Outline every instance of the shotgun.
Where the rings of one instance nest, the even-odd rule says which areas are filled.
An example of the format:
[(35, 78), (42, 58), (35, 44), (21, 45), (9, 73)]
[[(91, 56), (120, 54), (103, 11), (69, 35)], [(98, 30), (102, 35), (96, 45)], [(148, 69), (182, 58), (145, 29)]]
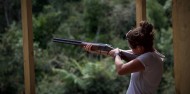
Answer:
[[(114, 48), (110, 45), (109, 44), (99, 43), (87, 42), (75, 40), (68, 39), (58, 38), (53, 38), (53, 42), (63, 43), (68, 44), (80, 46), (82, 47), (86, 45), (92, 45), (91, 50), (94, 51), (103, 51), (109, 53), (111, 50), (116, 49)], [(119, 54), (119, 55), (121, 58), (122, 59), (126, 61), (129, 61), (136, 58), (138, 56), (136, 55), (131, 53), (121, 50)]]

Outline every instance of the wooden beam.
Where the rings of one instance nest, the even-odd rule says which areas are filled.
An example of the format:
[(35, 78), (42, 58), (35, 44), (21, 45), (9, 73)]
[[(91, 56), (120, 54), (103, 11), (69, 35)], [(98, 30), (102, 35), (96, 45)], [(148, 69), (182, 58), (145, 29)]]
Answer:
[(21, 0), (21, 4), (22, 18), (22, 23), (23, 39), (23, 48), (24, 64), (24, 78), (25, 94), (35, 94), (35, 78), (34, 65), (33, 48), (33, 40), (32, 23), (32, 1), (30, 0)]
[(190, 5), (189, 0), (173, 0), (172, 3), (172, 13), (173, 31), (173, 36), (174, 54), (174, 70), (176, 94), (190, 94), (190, 74), (189, 72), (190, 66), (189, 60), (190, 56), (190, 48), (189, 50), (190, 44), (190, 36), (189, 38), (190, 32), (190, 18), (189, 20), (190, 14)]
[(143, 20), (146, 20), (146, 0), (136, 0), (136, 24), (138, 27), (139, 22)]

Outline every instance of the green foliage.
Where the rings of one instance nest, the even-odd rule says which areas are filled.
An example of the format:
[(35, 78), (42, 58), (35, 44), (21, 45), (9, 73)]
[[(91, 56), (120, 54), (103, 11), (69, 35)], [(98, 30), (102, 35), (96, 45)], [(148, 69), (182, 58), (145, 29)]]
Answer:
[(3, 94), (15, 94), (15, 92), (21, 92), (23, 87), (23, 63), (22, 47), (21, 32), (19, 28), (20, 26), (15, 23), (13, 23), (10, 27), (10, 28), (7, 32), (9, 33), (4, 34), (3, 38), (2, 39), (2, 43), (0, 45), (0, 64), (1, 62), (0, 71), (0, 93)]
[[(160, 36), (156, 36), (157, 43), (156, 46), (160, 51), (162, 53), (165, 55), (164, 64), (164, 73), (161, 84), (159, 89), (159, 93), (162, 94), (172, 94), (170, 93), (174, 94), (175, 92), (174, 88), (175, 89), (174, 85), (175, 87), (174, 80), (173, 64), (174, 60), (173, 62), (173, 52), (172, 45), (168, 45), (168, 44), (172, 44), (173, 43), (172, 30), (173, 29), (169, 28), (167, 29), (161, 29), (160, 34)], [(156, 35), (158, 35), (157, 33)]]
[(167, 29), (161, 29), (160, 34), (160, 36), (156, 36), (157, 40), (156, 38), (157, 42), (156, 46), (160, 51), (160, 52), (164, 54), (167, 58), (165, 58), (166, 63), (165, 64), (165, 68), (166, 70), (169, 66), (173, 65), (173, 58), (172, 60), (173, 56), (172, 52), (173, 54), (173, 49), (170, 49), (174, 47), (172, 45), (168, 45), (168, 44), (172, 44), (173, 43), (172, 30), (173, 29), (169, 28)]
[[(84, 61), (78, 62), (73, 59), (69, 58), (67, 58), (67, 61), (64, 57), (64, 64), (63, 64), (61, 69), (53, 68), (54, 73), (58, 75), (57, 76), (56, 78), (53, 77), (53, 79), (59, 79), (60, 80), (58, 83), (53, 81), (48, 84), (54, 85), (51, 87), (53, 88), (58, 86), (56, 85), (60, 85), (63, 89), (64, 88), (61, 92), (64, 94), (90, 94), (94, 93), (103, 94), (119, 94), (124, 92), (126, 84), (124, 83), (129, 83), (129, 80), (125, 78), (117, 76), (115, 70), (114, 66), (113, 61), (110, 61), (110, 59), (104, 59), (103, 61), (97, 62), (92, 62)], [(47, 91), (45, 90), (40, 91), (41, 87), (43, 87), (43, 85), (45, 85), (40, 83), (38, 89), (40, 94), (45, 94)], [(49, 91), (52, 93), (56, 94), (60, 94), (60, 91), (57, 91), (51, 92), (51, 88)], [(48, 81), (49, 81), (47, 78), (45, 79)]]
[(7, 30), (7, 28), (9, 28), (12, 23), (12, 22), (17, 21), (21, 20), (19, 19), (21, 18), (19, 13), (18, 13), (20, 10), (20, 0), (13, 0), (15, 1), (9, 0), (0, 0), (0, 43), (3, 36), (4, 32), (5, 34)]
[(159, 4), (157, 0), (147, 0), (147, 14), (148, 16), (147, 17), (150, 22), (154, 23), (154, 27), (159, 30), (159, 29), (164, 28), (166, 28), (168, 24), (167, 22), (167, 18), (165, 16), (165, 10), (164, 10), (162, 5), (160, 3)]
[(43, 11), (44, 6), (48, 4), (49, 4), (48, 0), (32, 0), (32, 9), (33, 15), (37, 15), (40, 14), (41, 11)]
[[(55, 12), (50, 12), (43, 14), (39, 14), (39, 16), (37, 17), (33, 17), (34, 29), (34, 40), (37, 44), (38, 42), (38, 44), (40, 48), (44, 48), (44, 50), (47, 46), (47, 44), (50, 40), (51, 41), (53, 33), (56, 31), (59, 25), (59, 20), (60, 20), (59, 18), (60, 12), (53, 11)], [(44, 10), (46, 11), (49, 10), (53, 10), (51, 6), (46, 6)]]
[(86, 25), (85, 31), (87, 34), (91, 32), (93, 34), (88, 34), (91, 35), (95, 35), (97, 31), (98, 32), (107, 32), (102, 30), (106, 30), (106, 26), (105, 26), (108, 21), (105, 17), (110, 15), (106, 14), (110, 12), (110, 7), (105, 3), (107, 3), (106, 1), (94, 0), (84, 0), (84, 19), (85, 27)]

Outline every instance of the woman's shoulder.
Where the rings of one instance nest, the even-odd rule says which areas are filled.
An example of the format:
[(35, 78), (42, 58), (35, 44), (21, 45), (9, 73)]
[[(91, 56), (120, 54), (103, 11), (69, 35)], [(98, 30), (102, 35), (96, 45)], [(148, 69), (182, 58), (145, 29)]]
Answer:
[(138, 59), (138, 60), (145, 63), (146, 62), (158, 61), (162, 60), (163, 61), (161, 57), (161, 55), (160, 57), (157, 53), (153, 52), (147, 52), (143, 54), (142, 54), (136, 58)]
[(138, 56), (141, 57), (150, 57), (155, 53), (153, 52), (148, 52), (144, 53)]

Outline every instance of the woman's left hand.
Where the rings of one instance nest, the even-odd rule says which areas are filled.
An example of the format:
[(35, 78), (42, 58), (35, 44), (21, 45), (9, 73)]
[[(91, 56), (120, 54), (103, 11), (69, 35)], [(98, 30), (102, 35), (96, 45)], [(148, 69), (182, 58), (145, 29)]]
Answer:
[(117, 53), (118, 55), (120, 51), (121, 50), (117, 48), (112, 50), (109, 52), (109, 54), (110, 56), (115, 57)]

